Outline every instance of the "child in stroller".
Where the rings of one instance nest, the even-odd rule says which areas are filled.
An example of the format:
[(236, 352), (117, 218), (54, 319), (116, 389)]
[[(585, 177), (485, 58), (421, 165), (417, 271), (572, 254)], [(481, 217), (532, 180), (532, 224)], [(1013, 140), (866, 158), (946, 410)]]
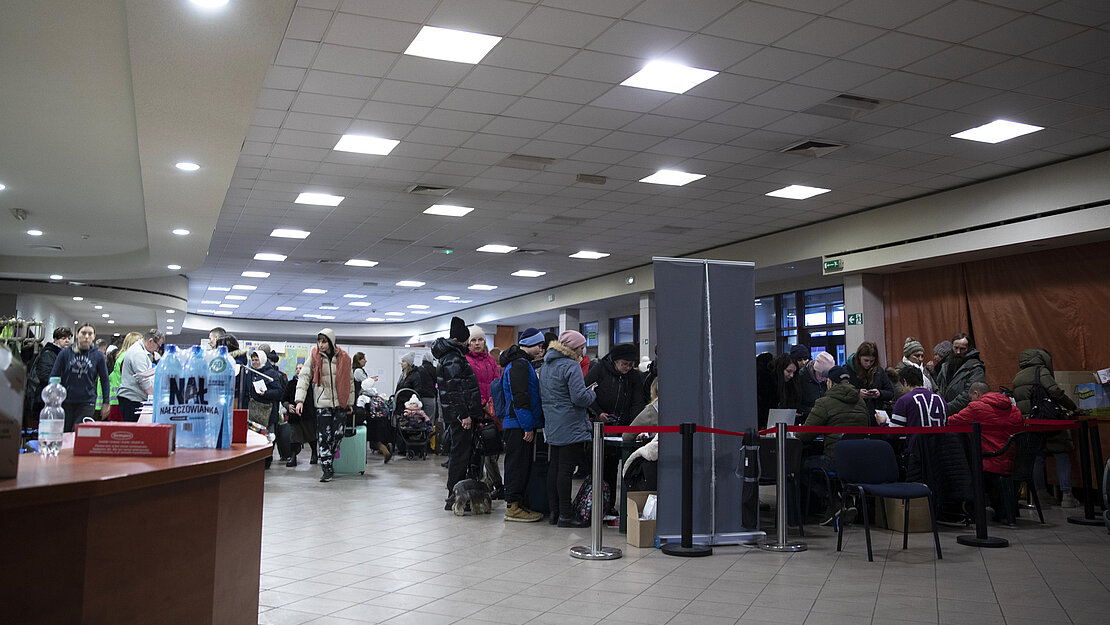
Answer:
[(406, 457), (411, 460), (417, 458), (426, 459), (428, 443), (433, 429), (431, 419), (425, 412), (420, 398), (416, 394), (412, 394), (404, 404), (404, 412), (397, 418), (398, 436), (398, 442), (406, 451)]

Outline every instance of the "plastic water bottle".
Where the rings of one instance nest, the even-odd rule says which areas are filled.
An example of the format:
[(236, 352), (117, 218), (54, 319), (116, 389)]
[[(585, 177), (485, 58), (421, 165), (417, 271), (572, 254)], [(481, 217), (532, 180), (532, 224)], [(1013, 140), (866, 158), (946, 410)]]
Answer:
[[(183, 376), (183, 366), (177, 354), (177, 345), (166, 345), (165, 353), (155, 368), (153, 403), (153, 422), (177, 425), (177, 421), (170, 418), (171, 403), (170, 398), (170, 387), (173, 380)], [(180, 428), (176, 435), (181, 436)]]
[(42, 456), (57, 456), (61, 448), (65, 417), (64, 410), (61, 405), (67, 395), (66, 389), (62, 386), (60, 377), (51, 377), (48, 384), (42, 391), (41, 396), (45, 404), (39, 415), (39, 426), (38, 443), (39, 451)]
[(179, 446), (190, 448), (215, 448), (215, 435), (211, 436), (211, 442), (209, 442), (209, 432), (212, 428), (210, 424), (217, 416), (218, 410), (213, 399), (214, 395), (208, 385), (208, 367), (201, 345), (194, 345), (191, 349), (184, 368), (185, 388), (185, 400), (188, 404), (186, 425), (179, 428), (187, 431), (183, 441), (179, 437)]
[(232, 435), (233, 413), (235, 389), (235, 378), (234, 361), (228, 354), (225, 346), (219, 346), (208, 363), (208, 378), (209, 402), (216, 404), (219, 408), (218, 418), (209, 420), (210, 426), (208, 432), (210, 447), (225, 449), (230, 448)]

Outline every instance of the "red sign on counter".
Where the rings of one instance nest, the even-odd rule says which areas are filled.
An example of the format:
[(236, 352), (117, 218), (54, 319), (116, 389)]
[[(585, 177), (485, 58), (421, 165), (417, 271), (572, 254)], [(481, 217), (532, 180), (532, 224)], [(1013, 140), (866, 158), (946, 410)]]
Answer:
[(128, 456), (167, 457), (174, 451), (176, 426), (169, 424), (118, 422), (77, 423), (74, 441), (74, 456)]

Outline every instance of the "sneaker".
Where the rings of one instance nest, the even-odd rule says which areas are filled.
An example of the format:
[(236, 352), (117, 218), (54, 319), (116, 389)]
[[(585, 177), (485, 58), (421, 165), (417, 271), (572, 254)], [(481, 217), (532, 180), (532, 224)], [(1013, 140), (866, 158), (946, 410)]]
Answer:
[(452, 497), (448, 497), (445, 501), (445, 505), (444, 510), (447, 511), (452, 511), (454, 505), (455, 499)]
[(1078, 507), (1078, 502), (1070, 491), (1062, 491), (1060, 499), (1060, 508), (1073, 509)]
[(330, 468), (326, 467), (323, 470), (323, 474), (319, 482), (330, 482), (334, 476), (334, 470)]
[(529, 510), (525, 508), (515, 501), (507, 506), (505, 516), (505, 521), (526, 522), (536, 522), (542, 519), (543, 514)]
[(286, 463), (286, 467), (296, 467), (298, 464), (297, 460), (297, 456), (293, 455)]

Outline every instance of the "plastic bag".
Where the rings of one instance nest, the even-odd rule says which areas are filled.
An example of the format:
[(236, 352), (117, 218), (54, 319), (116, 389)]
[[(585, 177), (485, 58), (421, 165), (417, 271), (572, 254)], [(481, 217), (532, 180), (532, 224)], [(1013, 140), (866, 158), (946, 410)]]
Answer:
[(642, 521), (656, 520), (657, 508), (657, 495), (652, 494), (648, 496), (645, 502), (643, 511), (640, 517)]

